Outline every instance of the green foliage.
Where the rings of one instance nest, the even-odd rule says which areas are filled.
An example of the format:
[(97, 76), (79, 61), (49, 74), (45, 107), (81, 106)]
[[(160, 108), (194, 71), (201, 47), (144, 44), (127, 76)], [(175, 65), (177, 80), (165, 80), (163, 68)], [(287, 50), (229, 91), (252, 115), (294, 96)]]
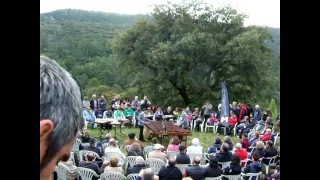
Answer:
[(89, 87), (91, 88), (86, 88), (85, 95), (86, 93), (86, 96), (90, 97), (93, 95), (91, 94), (96, 94), (98, 96), (104, 95), (107, 100), (109, 101), (114, 98), (114, 97), (117, 93), (113, 88), (108, 86), (102, 85), (97, 85), (99, 86)]
[[(252, 26), (247, 28), (243, 26), (244, 15), (238, 13), (233, 9), (228, 7), (213, 11), (206, 4), (194, 2), (194, 3), (181, 5), (169, 4), (156, 6), (152, 15), (154, 20), (141, 20), (137, 22), (130, 28), (116, 37), (111, 46), (124, 67), (134, 78), (133, 82), (140, 90), (162, 105), (172, 104), (187, 105), (191, 104), (200, 105), (207, 99), (219, 102), (220, 98), (221, 81), (225, 80), (230, 88), (229, 92), (232, 99), (238, 99), (255, 100), (263, 97), (263, 92), (272, 90), (272, 83), (269, 75), (272, 56), (270, 50), (265, 46), (265, 41), (271, 38), (270, 32), (265, 28)], [(129, 71), (133, 66), (137, 71)]]
[(268, 109), (270, 109), (272, 113), (272, 120), (275, 121), (276, 121), (276, 117), (277, 117), (279, 111), (278, 110), (277, 104), (275, 99), (271, 99)]

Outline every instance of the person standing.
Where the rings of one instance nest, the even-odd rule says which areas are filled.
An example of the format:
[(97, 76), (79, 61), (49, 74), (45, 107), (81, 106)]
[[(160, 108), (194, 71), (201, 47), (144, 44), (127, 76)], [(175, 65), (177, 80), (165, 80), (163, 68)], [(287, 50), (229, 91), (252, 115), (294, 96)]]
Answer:
[(107, 101), (104, 96), (105, 95), (101, 95), (101, 98), (99, 100), (99, 105), (102, 111), (103, 112), (107, 110), (106, 106), (107, 108)]
[(210, 103), (208, 99), (203, 106), (202, 106), (204, 118), (204, 125), (203, 129), (205, 129), (207, 121), (210, 117), (210, 115), (212, 111), (212, 107), (213, 107)]
[(139, 138), (140, 141), (145, 142), (143, 135), (143, 132), (144, 124), (149, 121), (151, 120), (147, 119), (145, 114), (147, 110), (144, 108), (140, 114), (138, 116), (138, 125), (140, 129)]

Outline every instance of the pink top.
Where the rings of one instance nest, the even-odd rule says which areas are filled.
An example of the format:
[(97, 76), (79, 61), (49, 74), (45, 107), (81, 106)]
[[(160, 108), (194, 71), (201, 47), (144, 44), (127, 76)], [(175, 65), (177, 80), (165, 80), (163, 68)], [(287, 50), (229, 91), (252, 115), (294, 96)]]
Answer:
[(179, 145), (171, 144), (170, 144), (167, 149), (167, 151), (179, 151), (179, 149), (180, 143)]

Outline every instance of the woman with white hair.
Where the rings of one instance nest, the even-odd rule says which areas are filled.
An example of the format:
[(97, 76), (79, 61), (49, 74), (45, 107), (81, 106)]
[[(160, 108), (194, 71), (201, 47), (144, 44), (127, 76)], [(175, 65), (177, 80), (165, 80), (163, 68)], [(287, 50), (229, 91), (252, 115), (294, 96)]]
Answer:
[(141, 170), (142, 169), (146, 167), (146, 165), (145, 161), (141, 156), (137, 156), (135, 160), (135, 164), (131, 167), (129, 167), (126, 173), (126, 176), (130, 174), (137, 173), (139, 173)]
[(187, 148), (187, 152), (186, 152), (188, 155), (193, 154), (202, 154), (202, 150), (203, 148), (200, 144), (200, 142), (198, 138), (193, 138), (192, 141), (192, 145)]
[[(235, 151), (234, 154), (238, 154), (240, 158), (240, 160), (244, 160), (248, 158), (248, 151), (247, 153), (246, 149), (243, 149), (241, 143), (236, 143), (235, 147)], [(244, 166), (245, 163), (242, 163), (241, 166)]]

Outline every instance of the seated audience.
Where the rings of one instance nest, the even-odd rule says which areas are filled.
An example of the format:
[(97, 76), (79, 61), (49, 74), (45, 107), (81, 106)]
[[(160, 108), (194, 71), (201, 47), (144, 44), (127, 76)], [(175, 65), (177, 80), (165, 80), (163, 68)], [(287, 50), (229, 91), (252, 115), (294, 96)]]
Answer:
[(246, 149), (250, 147), (251, 145), (248, 138), (246, 133), (243, 133), (242, 135), (242, 139), (240, 143), (241, 143), (242, 147), (242, 148)]
[(229, 145), (227, 143), (223, 143), (222, 146), (222, 151), (221, 151), (215, 155), (217, 156), (216, 157), (219, 162), (226, 162), (231, 161), (231, 158), (232, 154), (233, 153), (229, 152)]
[(179, 147), (180, 153), (176, 155), (176, 163), (179, 164), (191, 164), (190, 160), (190, 156), (187, 154), (186, 153), (186, 147), (184, 145), (180, 145)]
[(193, 161), (193, 164), (187, 167), (186, 168), (184, 174), (185, 177), (189, 176), (194, 180), (201, 180), (205, 178), (206, 169), (201, 166), (200, 167), (200, 163), (201, 157), (197, 156), (196, 156)]
[(221, 175), (223, 171), (222, 171), (220, 166), (219, 166), (217, 158), (213, 156), (214, 157), (210, 157), (209, 166), (208, 165), (205, 169), (205, 173), (204, 177), (216, 177), (221, 176)]
[[(273, 142), (271, 141), (269, 141), (265, 144), (267, 144), (264, 150), (265, 154), (264, 157), (267, 158), (273, 157), (278, 155), (277, 149), (273, 146)], [(263, 161), (262, 162), (267, 165), (269, 164), (269, 159), (263, 159)]]
[(97, 158), (101, 160), (102, 154), (102, 153), (99, 147), (96, 147), (95, 142), (96, 144), (96, 140), (93, 138), (92, 137), (89, 141), (90, 146), (88, 147), (84, 147), (83, 150), (87, 150), (95, 152), (99, 155), (100, 158)]
[(202, 150), (203, 148), (200, 144), (200, 142), (198, 138), (193, 138), (192, 141), (192, 145), (188, 147), (187, 146), (187, 151), (186, 153), (190, 155), (191, 154), (202, 154)]
[(141, 156), (137, 156), (135, 160), (135, 165), (132, 165), (134, 166), (128, 168), (127, 171), (126, 176), (130, 174), (137, 173), (139, 173), (141, 170), (142, 169), (146, 167), (146, 165), (145, 161)]
[(224, 143), (227, 143), (229, 146), (229, 151), (232, 151), (233, 149), (233, 144), (231, 140), (230, 136), (225, 136), (224, 139)]
[(167, 148), (167, 151), (179, 151), (180, 141), (180, 139), (176, 136), (174, 136), (171, 140), (170, 144)]
[(163, 160), (165, 163), (166, 161), (166, 157), (168, 156), (164, 153), (160, 151), (165, 147), (161, 146), (163, 145), (157, 144), (154, 146), (154, 150), (152, 151), (148, 154), (148, 158), (155, 158)]
[[(79, 166), (80, 167), (88, 168), (94, 170), (98, 176), (99, 175), (101, 174), (101, 170), (100, 170), (98, 165), (93, 161), (94, 159), (94, 155), (90, 152), (86, 154), (85, 157), (85, 161), (80, 161)], [(94, 180), (98, 180), (100, 178), (93, 177), (92, 179)]]
[(117, 146), (118, 142), (118, 140), (117, 142), (114, 138), (111, 138), (108, 144), (109, 144), (109, 145), (105, 147), (104, 152), (106, 153), (110, 152), (114, 152), (118, 153), (122, 155), (123, 159), (125, 159), (125, 156), (121, 151), (118, 145)]
[[(235, 148), (236, 149), (234, 153), (235, 154), (237, 154), (239, 156), (240, 160), (244, 160), (248, 158), (248, 152), (244, 149), (243, 149), (241, 144), (240, 143), (236, 143)], [(243, 166), (246, 164), (244, 163), (242, 164), (240, 165)]]
[(135, 137), (135, 133), (129, 133), (128, 135), (128, 139), (124, 142), (123, 146), (130, 145), (135, 142), (139, 143), (141, 147), (142, 150), (144, 148), (144, 144)]
[(123, 169), (120, 165), (119, 167), (118, 161), (118, 158), (116, 157), (111, 157), (109, 161), (111, 162), (109, 164), (106, 168), (105, 166), (104, 172), (115, 172), (119, 173), (124, 174)]
[(219, 148), (221, 148), (221, 144), (222, 144), (221, 140), (218, 136), (217, 138), (215, 138), (214, 144), (209, 148), (207, 152), (208, 154), (215, 153), (217, 152), (217, 148), (221, 149)]
[[(255, 151), (252, 155), (252, 160), (253, 162), (249, 164), (245, 167), (243, 172), (246, 174), (247, 173), (256, 173), (261, 172), (262, 168), (262, 164), (260, 163), (259, 158), (260, 157), (258, 153), (256, 152)], [(246, 176), (242, 178), (245, 180), (248, 180), (249, 177)], [(258, 178), (254, 177), (250, 180), (258, 180)]]
[(174, 158), (169, 158), (168, 165), (167, 167), (162, 167), (159, 172), (158, 174), (159, 178), (159, 180), (181, 180), (182, 178), (182, 174), (180, 170), (180, 169), (175, 166), (176, 162), (176, 159)]
[[(223, 169), (223, 175), (236, 175), (241, 174), (242, 166), (240, 164), (240, 158), (238, 154), (233, 154), (231, 157), (231, 161), (230, 165)], [(229, 178), (222, 177), (222, 180), (226, 180)], [(237, 146), (238, 142), (236, 145)]]
[(142, 152), (141, 147), (139, 143), (137, 142), (135, 142), (131, 144), (131, 149), (128, 153), (128, 156), (139, 156), (144, 157), (143, 150)]
[(137, 176), (136, 180), (159, 180), (159, 177), (158, 176), (154, 174), (153, 170), (150, 168), (145, 168), (147, 169), (142, 169), (139, 174), (139, 176)]
[(271, 140), (272, 135), (271, 132), (272, 130), (269, 128), (268, 127), (265, 131), (265, 134), (260, 136), (260, 140), (263, 141), (267, 141)]

